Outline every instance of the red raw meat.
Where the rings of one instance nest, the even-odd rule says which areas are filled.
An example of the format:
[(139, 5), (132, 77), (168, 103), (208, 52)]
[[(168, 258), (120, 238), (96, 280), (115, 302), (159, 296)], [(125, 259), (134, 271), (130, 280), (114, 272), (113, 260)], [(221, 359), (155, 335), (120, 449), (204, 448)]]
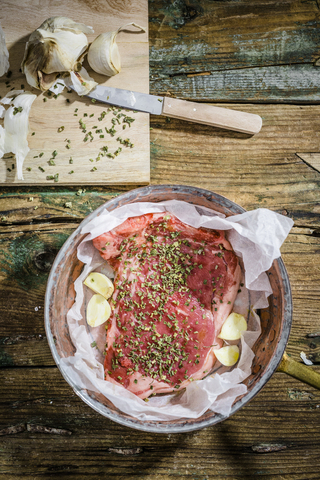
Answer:
[(157, 393), (167, 393), (186, 387), (191, 381), (203, 378), (210, 372), (216, 360), (213, 349), (221, 347), (222, 342), (217, 337), (224, 322), (231, 311), (239, 287), (241, 272), (238, 260), (223, 231), (193, 228), (183, 223), (172, 215), (162, 213), (130, 218), (113, 230), (94, 239), (93, 243), (104, 259), (108, 261), (115, 271), (114, 293), (111, 300), (112, 312), (107, 328), (107, 344), (105, 362), (105, 380), (122, 385), (142, 399)]

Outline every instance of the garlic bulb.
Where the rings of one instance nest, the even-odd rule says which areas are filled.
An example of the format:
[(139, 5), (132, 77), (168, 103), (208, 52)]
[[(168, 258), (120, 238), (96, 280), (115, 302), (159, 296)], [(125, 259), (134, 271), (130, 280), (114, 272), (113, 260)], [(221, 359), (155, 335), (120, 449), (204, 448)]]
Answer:
[(118, 30), (104, 33), (98, 36), (89, 47), (87, 59), (90, 66), (96, 72), (108, 76), (113, 76), (120, 72), (121, 68), (120, 54), (116, 40), (118, 33), (126, 27), (131, 25), (139, 29), (145, 33), (145, 29), (134, 23), (129, 23), (119, 28)]
[(5, 38), (3, 30), (0, 23), (0, 77), (2, 76), (8, 71), (9, 67), (9, 53), (6, 46)]
[(14, 153), (16, 157), (17, 175), (18, 180), (23, 180), (22, 166), (25, 158), (30, 150), (28, 146), (27, 138), (29, 126), (29, 114), (33, 102), (38, 96), (22, 90), (17, 90), (8, 93), (0, 102), (4, 105), (9, 105), (7, 111), (1, 104), (0, 117), (4, 117), (4, 129), (0, 124), (0, 158), (2, 158), (5, 153)]
[(93, 28), (74, 21), (66, 17), (51, 17), (44, 22), (39, 28), (32, 33), (26, 45), (25, 52), (21, 67), (22, 71), (25, 75), (29, 84), (44, 91), (48, 90), (55, 82), (57, 78), (74, 71), (79, 71), (88, 46), (88, 41), (85, 33), (93, 33)]

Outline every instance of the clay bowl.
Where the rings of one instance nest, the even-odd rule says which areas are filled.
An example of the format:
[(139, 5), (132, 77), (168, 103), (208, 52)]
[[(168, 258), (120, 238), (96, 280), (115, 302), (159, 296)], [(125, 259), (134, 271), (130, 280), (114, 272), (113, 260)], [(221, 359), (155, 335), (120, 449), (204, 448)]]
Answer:
[[(48, 341), (55, 361), (65, 379), (84, 402), (101, 414), (120, 424), (144, 431), (159, 433), (177, 433), (197, 430), (218, 423), (227, 417), (208, 411), (197, 419), (183, 419), (167, 422), (140, 421), (120, 411), (107, 399), (101, 394), (80, 390), (71, 380), (59, 365), (61, 357), (67, 357), (73, 354), (75, 350), (70, 338), (66, 318), (67, 312), (73, 304), (75, 295), (73, 285), (74, 280), (79, 276), (83, 265), (76, 257), (77, 247), (84, 237), (80, 232), (83, 227), (94, 217), (99, 216), (105, 208), (110, 211), (127, 204), (135, 202), (158, 202), (173, 199), (181, 200), (221, 212), (227, 216), (243, 213), (244, 209), (228, 199), (209, 191), (193, 187), (176, 185), (158, 185), (136, 189), (115, 198), (101, 206), (87, 217), (67, 240), (56, 257), (48, 280), (45, 303), (45, 324)], [(254, 347), (255, 357), (251, 375), (245, 382), (248, 388), (247, 393), (236, 401), (232, 408), (231, 415), (237, 411), (257, 394), (270, 378), (277, 368), (282, 358), (289, 335), (292, 318), (292, 304), (290, 286), (287, 273), (281, 258), (274, 262), (268, 273), (273, 292), (269, 299), (269, 307), (261, 311), (261, 319), (262, 333)]]

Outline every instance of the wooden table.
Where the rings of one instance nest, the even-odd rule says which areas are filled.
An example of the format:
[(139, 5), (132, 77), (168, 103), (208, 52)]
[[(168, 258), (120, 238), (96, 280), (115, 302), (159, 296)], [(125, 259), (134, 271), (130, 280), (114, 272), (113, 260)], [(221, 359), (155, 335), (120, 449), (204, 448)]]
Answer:
[[(149, 479), (156, 480), (256, 479), (307, 480), (320, 479), (320, 392), (281, 373), (276, 373), (256, 398), (229, 419), (212, 427), (190, 434), (153, 435), (123, 427), (97, 414), (78, 398), (62, 377), (55, 365), (45, 337), (43, 313), (46, 282), (53, 259), (64, 242), (84, 217), (105, 201), (134, 187), (88, 187), (80, 194), (78, 188), (52, 187), (10, 187), (1, 189), (0, 202), (1, 235), (0, 260), (1, 301), (0, 330), (1, 397), (0, 402), (0, 478), (5, 480), (45, 478), (88, 479)], [(207, 0), (149, 0), (150, 59), (150, 92), (215, 104), (259, 114), (263, 119), (262, 132), (254, 137), (159, 117), (151, 116), (151, 184), (169, 183), (194, 185), (222, 194), (248, 209), (265, 207), (291, 217), (295, 224), (281, 251), (291, 281), (294, 309), (293, 324), (286, 352), (299, 361), (301, 350), (314, 362), (313, 369), (320, 372), (320, 194), (320, 68), (315, 64), (320, 55), (319, 1), (214, 2)], [(73, 208), (65, 208), (70, 201)]]

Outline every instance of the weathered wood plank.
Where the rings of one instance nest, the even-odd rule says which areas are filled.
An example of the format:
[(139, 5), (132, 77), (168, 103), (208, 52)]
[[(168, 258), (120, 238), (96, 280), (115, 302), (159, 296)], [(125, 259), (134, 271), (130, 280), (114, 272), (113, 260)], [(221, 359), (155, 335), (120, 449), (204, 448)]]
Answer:
[[(155, 0), (149, 3), (149, 25), (151, 49), (150, 54), (151, 67), (158, 76), (171, 74), (220, 70), (228, 66), (232, 68), (299, 63), (312, 63), (319, 55), (318, 31), (319, 27), (319, 10), (317, 2), (311, 1), (302, 2), (296, 1), (277, 2), (273, 0), (261, 2), (249, 2), (244, 1), (230, 2), (192, 2), (179, 0), (173, 3), (168, 3), (161, 0)], [(183, 45), (179, 48), (180, 41)]]
[(226, 70), (211, 73), (207, 75), (200, 75), (188, 76), (184, 74), (151, 80), (151, 91), (162, 95), (169, 94), (173, 96), (186, 99), (210, 102), (243, 102), (262, 103), (266, 102), (281, 103), (318, 103), (320, 99), (318, 86), (319, 82), (319, 67), (311, 65), (287, 65)]
[(299, 2), (295, 1), (281, 2), (204, 2), (205, 3), (179, 1), (167, 4), (159, 0), (150, 3), (150, 48), (151, 91), (158, 94), (168, 92), (176, 96), (207, 101), (294, 101), (319, 101), (317, 87), (318, 69), (312, 65), (320, 55), (319, 44), (319, 9), (316, 2)]
[[(10, 369), (10, 375), (0, 371), (2, 394), (0, 406), (1, 430), (16, 425), (25, 425), (30, 428), (15, 434), (0, 437), (0, 472), (7, 477), (18, 478), (30, 476), (36, 471), (38, 476), (65, 475), (72, 479), (81, 474), (93, 479), (106, 474), (111, 478), (144, 478), (148, 479), (201, 478), (230, 478), (234, 479), (255, 478), (274, 478), (296, 480), (317, 478), (316, 461), (319, 451), (319, 436), (318, 421), (320, 393), (310, 387), (301, 388), (301, 384), (282, 374), (275, 374), (258, 396), (228, 420), (213, 427), (189, 434), (155, 435), (132, 430), (112, 422), (93, 411), (74, 394), (57, 369)], [(256, 452), (262, 444), (281, 445), (282, 449), (272, 448), (269, 454), (260, 455)], [(71, 432), (68, 436), (55, 432), (41, 433), (41, 426)], [(307, 411), (309, 422), (305, 421)], [(201, 456), (198, 450), (201, 444)]]
[(49, 226), (51, 222), (56, 222), (60, 220), (64, 222), (78, 222), (102, 204), (115, 196), (120, 194), (119, 189), (102, 189), (98, 190), (86, 189), (82, 187), (74, 189), (69, 188), (68, 190), (58, 189), (48, 189), (42, 190), (30, 188), (23, 190), (23, 193), (13, 193), (12, 190), (7, 190), (0, 194), (0, 222), (2, 225), (2, 232), (6, 232), (5, 225), (19, 224), (24, 223), (24, 232), (29, 222), (46, 222)]

